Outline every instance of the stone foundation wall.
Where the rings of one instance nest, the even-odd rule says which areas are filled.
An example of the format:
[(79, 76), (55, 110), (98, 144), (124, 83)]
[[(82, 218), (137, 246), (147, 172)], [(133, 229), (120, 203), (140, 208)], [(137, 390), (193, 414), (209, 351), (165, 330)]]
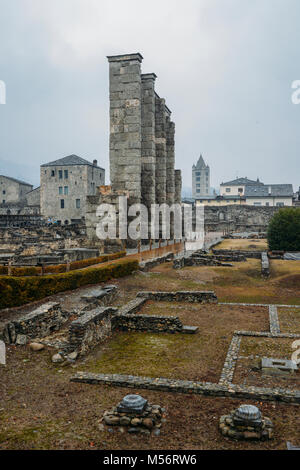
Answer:
[(151, 259), (144, 261), (139, 264), (139, 269), (142, 271), (147, 271), (154, 267), (166, 262), (168, 262), (174, 259), (174, 253), (169, 253), (169, 254), (156, 258)]
[(232, 257), (232, 258), (241, 256), (241, 257), (248, 258), (261, 259), (261, 251), (238, 250), (215, 249), (213, 249), (212, 251), (214, 255), (221, 256), (228, 256)]
[(136, 315), (117, 315), (113, 317), (112, 323), (113, 329), (124, 331), (144, 331), (158, 333), (162, 332), (171, 333), (181, 332), (183, 328), (182, 324), (178, 317), (159, 316), (141, 315)]
[(50, 302), (42, 305), (32, 312), (22, 317), (7, 324), (3, 332), (3, 338), (6, 343), (16, 343), (18, 335), (23, 335), (30, 339), (46, 337), (53, 331), (58, 331), (61, 327), (68, 319), (70, 314), (62, 310), (59, 303)]
[(139, 292), (136, 297), (141, 297), (149, 300), (164, 301), (168, 301), (170, 302), (175, 301), (180, 302), (203, 303), (217, 303), (217, 298), (216, 294), (212, 291), (179, 291), (175, 292)]
[(69, 330), (69, 340), (68, 349), (75, 351), (80, 355), (84, 355), (111, 335), (112, 328), (111, 323), (112, 316), (117, 312), (117, 309), (112, 307), (99, 307), (92, 311), (86, 313), (76, 320), (71, 323)]

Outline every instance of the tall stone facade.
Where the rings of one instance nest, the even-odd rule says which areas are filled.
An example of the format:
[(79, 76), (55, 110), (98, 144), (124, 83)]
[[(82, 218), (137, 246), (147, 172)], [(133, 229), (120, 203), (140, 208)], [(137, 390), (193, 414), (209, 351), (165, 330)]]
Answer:
[(110, 174), (112, 190), (128, 190), (133, 203), (141, 201), (142, 136), (142, 89), (141, 68), (142, 56), (139, 54), (131, 54), (108, 57), (109, 65), (110, 107)]
[(126, 55), (108, 56), (110, 84), (110, 172), (112, 191), (128, 191), (129, 203), (143, 203), (149, 210), (154, 203), (161, 205), (167, 203), (170, 207), (175, 201), (181, 204), (181, 174), (177, 173), (177, 187), (175, 181), (175, 124), (171, 120), (171, 110), (166, 106), (165, 99), (159, 97), (155, 90), (156, 75), (153, 73), (141, 74), (141, 65), (143, 58), (140, 53)]

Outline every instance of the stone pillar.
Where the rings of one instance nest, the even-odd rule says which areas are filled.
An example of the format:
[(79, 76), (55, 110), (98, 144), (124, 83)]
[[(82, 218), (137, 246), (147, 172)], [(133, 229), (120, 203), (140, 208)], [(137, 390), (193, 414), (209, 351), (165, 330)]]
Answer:
[(155, 105), (155, 131), (156, 153), (156, 203), (161, 204), (166, 203), (166, 125), (165, 104), (165, 100), (160, 98), (156, 94)]
[(166, 120), (166, 200), (167, 204), (171, 205), (174, 203), (175, 195), (175, 125), (170, 119), (170, 112), (168, 112)]
[[(171, 112), (166, 106), (166, 201), (169, 207), (173, 205), (175, 198), (175, 124), (170, 120)], [(170, 214), (170, 238), (173, 239), (174, 237), (174, 214), (172, 211)]]
[(180, 204), (182, 204), (181, 203), (182, 195), (181, 197), (182, 191), (182, 179), (181, 170), (175, 170), (175, 203)]
[(110, 97), (110, 177), (113, 190), (123, 190), (128, 191), (131, 202), (140, 202), (141, 198), (141, 168), (142, 124), (142, 99), (141, 68), (142, 56), (138, 53), (134, 54), (112, 56), (108, 56), (109, 65)]
[(142, 203), (147, 207), (150, 212), (151, 208), (151, 204), (155, 204), (156, 200), (155, 190), (156, 176), (155, 172), (156, 162), (155, 131), (155, 91), (154, 91), (156, 75), (153, 72), (148, 74), (142, 74), (141, 78), (142, 80), (142, 162), (141, 187)]

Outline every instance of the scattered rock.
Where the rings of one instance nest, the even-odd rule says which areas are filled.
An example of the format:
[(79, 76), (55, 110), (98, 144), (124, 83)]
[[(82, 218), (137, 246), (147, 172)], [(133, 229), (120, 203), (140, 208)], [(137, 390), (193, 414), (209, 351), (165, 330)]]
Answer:
[(26, 335), (18, 334), (16, 338), (16, 344), (19, 345), (26, 345), (27, 343), (27, 337)]
[(120, 420), (119, 417), (110, 415), (106, 416), (104, 416), (104, 420), (107, 425), (116, 425), (120, 424)]
[(76, 351), (71, 352), (73, 353), (68, 354), (67, 358), (72, 361), (75, 361), (76, 360), (78, 356), (78, 352)]
[(146, 428), (151, 429), (153, 428), (153, 423), (152, 419), (148, 418), (146, 418), (143, 420), (143, 424)]
[(53, 355), (52, 358), (52, 362), (55, 363), (60, 363), (64, 361), (64, 358), (58, 353), (57, 353)]
[(29, 346), (32, 351), (40, 351), (46, 348), (45, 347), (43, 344), (39, 343), (30, 343)]
[(120, 423), (122, 426), (126, 426), (130, 425), (131, 421), (129, 417), (124, 416), (120, 418)]

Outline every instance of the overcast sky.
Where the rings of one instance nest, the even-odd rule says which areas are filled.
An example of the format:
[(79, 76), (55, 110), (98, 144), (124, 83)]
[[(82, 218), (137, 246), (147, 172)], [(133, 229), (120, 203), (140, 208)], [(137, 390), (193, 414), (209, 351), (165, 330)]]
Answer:
[(7, 84), (7, 105), (0, 105), (0, 173), (27, 180), (35, 185), (39, 185), (39, 165), (73, 153), (90, 160), (96, 159), (107, 171), (106, 182), (109, 182), (109, 158), (108, 149), (109, 129), (108, 70), (107, 55), (140, 52), (144, 58), (142, 66), (143, 73), (155, 72), (157, 76), (156, 89), (172, 111), (172, 118), (176, 124), (176, 167), (183, 169), (183, 186), (191, 186), (191, 168), (201, 153), (211, 168), (211, 185), (217, 187), (223, 181), (243, 176), (255, 179), (259, 176), (264, 183), (293, 183), (295, 191), (300, 184), (300, 105), (291, 104), (292, 82), (300, 78), (300, 0), (68, 0), (0, 0), (0, 79)]

